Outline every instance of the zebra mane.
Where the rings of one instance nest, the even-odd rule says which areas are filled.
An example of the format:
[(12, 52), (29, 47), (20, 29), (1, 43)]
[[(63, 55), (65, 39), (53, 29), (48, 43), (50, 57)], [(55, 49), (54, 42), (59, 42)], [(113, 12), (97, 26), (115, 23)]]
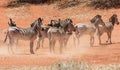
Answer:
[(43, 19), (39, 18), (38, 19), (34, 21), (31, 25), (31, 27), (37, 26), (35, 25), (39, 23), (42, 21), (42, 20)]

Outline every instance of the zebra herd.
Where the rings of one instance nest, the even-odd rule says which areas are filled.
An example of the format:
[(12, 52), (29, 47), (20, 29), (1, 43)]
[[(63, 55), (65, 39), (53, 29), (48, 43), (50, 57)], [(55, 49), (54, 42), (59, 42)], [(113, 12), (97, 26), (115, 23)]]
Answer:
[[(49, 46), (50, 52), (55, 52), (55, 47), (56, 41), (59, 41), (60, 45), (60, 53), (64, 52), (63, 51), (63, 47), (66, 47), (68, 41), (70, 37), (70, 36), (74, 35), (74, 44), (78, 46), (80, 37), (85, 34), (91, 35), (90, 36), (90, 46), (93, 46), (94, 42), (94, 35), (96, 31), (98, 36), (99, 42), (100, 45), (101, 43), (101, 38), (102, 34), (106, 32), (108, 37), (108, 40), (105, 42), (110, 44), (112, 43), (111, 38), (111, 34), (114, 27), (114, 24), (119, 24), (119, 22), (116, 14), (113, 14), (109, 19), (109, 23), (105, 24), (103, 20), (102, 19), (101, 15), (97, 15), (93, 17), (90, 21), (92, 23), (87, 24), (79, 23), (75, 25), (73, 23), (72, 19), (68, 18), (67, 18), (64, 20), (59, 19), (57, 20), (51, 20), (49, 24), (45, 25), (42, 23), (43, 19), (41, 18), (39, 18), (32, 23), (29, 28), (22, 28), (18, 27), (12, 19), (9, 20), (8, 25), (9, 23), (9, 28), (8, 28), (4, 42), (8, 39), (9, 41), (8, 51), (12, 51), (10, 52), (14, 53), (12, 45), (13, 47), (14, 43), (17, 47), (18, 41), (19, 40), (26, 40), (30, 41), (30, 53), (33, 54), (34, 54), (33, 45), (34, 47), (34, 40), (38, 38), (36, 50), (38, 50), (40, 47), (40, 43), (42, 40), (42, 46), (43, 48), (44, 39), (47, 38), (49, 39)], [(76, 43), (77, 41), (77, 45)]]

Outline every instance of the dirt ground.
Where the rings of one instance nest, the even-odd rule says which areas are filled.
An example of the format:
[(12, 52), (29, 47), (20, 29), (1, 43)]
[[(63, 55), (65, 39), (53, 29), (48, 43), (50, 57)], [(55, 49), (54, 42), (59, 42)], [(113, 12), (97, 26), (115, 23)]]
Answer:
[[(109, 45), (99, 45), (97, 36), (95, 33), (95, 42), (94, 47), (90, 47), (89, 44), (89, 36), (87, 35), (82, 36), (80, 40), (80, 45), (76, 47), (75, 46), (73, 43), (73, 37), (72, 35), (66, 48), (64, 48), (64, 51), (61, 55), (59, 52), (59, 43), (57, 43), (55, 48), (56, 52), (54, 54), (50, 53), (49, 48), (49, 43), (47, 39), (46, 39), (44, 44), (44, 48), (41, 48), (32, 55), (29, 51), (29, 41), (19, 41), (19, 43), (15, 54), (11, 54), (8, 52), (7, 43), (3, 44), (3, 41), (5, 37), (4, 31), (5, 32), (7, 28), (8, 30), (8, 22), (9, 18), (12, 18), (15, 22), (17, 25), (17, 26), (25, 28), (29, 27), (31, 23), (39, 17), (41, 17), (44, 19), (43, 23), (46, 24), (50, 23), (50, 20), (53, 19), (61, 19), (70, 18), (73, 20), (74, 24), (81, 23), (90, 23), (90, 21), (89, 20), (97, 14), (103, 15), (102, 16), (102, 20), (103, 18), (104, 22), (108, 22), (109, 17), (113, 14), (117, 14), (120, 22), (120, 17), (119, 12), (120, 14), (120, 9), (99, 10), (95, 10), (88, 7), (84, 7), (80, 5), (74, 7), (62, 9), (58, 9), (56, 6), (56, 4), (46, 5), (25, 5), (20, 7), (14, 8), (7, 8), (3, 6), (7, 4), (8, 3), (4, 0), (1, 0), (0, 3), (0, 66), (12, 66), (17, 65), (15, 66), (33, 65), (50, 65), (56, 63), (60, 62), (58, 61), (72, 60), (85, 62), (95, 64), (105, 64), (120, 63), (120, 25), (115, 25), (112, 35), (112, 40), (113, 44)], [(107, 35), (105, 34), (104, 33), (101, 39), (102, 39), (102, 43), (105, 43), (107, 39)], [(36, 47), (36, 43), (35, 41), (34, 50)]]

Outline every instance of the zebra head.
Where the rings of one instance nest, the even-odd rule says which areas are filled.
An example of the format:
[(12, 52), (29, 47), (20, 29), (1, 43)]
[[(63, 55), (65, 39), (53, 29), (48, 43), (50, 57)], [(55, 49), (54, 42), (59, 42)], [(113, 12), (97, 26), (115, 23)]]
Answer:
[(43, 19), (42, 18), (38, 18), (38, 19), (34, 21), (31, 25), (31, 29), (32, 28), (35, 30), (40, 32)]
[(50, 24), (47, 25), (53, 27), (58, 27), (59, 29), (60, 25), (60, 22), (56, 20), (51, 20)]
[(37, 26), (41, 26), (42, 24), (43, 19), (42, 18), (38, 18), (38, 19), (34, 21), (31, 25), (31, 27)]
[(118, 26), (119, 22), (116, 14), (114, 14), (109, 18), (109, 22), (112, 22), (113, 26), (115, 24), (117, 24)]
[(62, 27), (65, 31), (67, 34), (72, 34), (72, 31), (76, 31), (75, 30), (72, 19), (68, 18), (64, 20), (60, 22), (60, 23)]
[(101, 17), (101, 15), (97, 15), (90, 20), (92, 24), (94, 24), (97, 28), (99, 24), (105, 27), (105, 23), (103, 21)]
[(66, 19), (62, 21), (60, 19), (60, 24), (64, 29), (68, 24), (72, 24), (73, 21), (71, 20), (73, 19), (67, 18)]

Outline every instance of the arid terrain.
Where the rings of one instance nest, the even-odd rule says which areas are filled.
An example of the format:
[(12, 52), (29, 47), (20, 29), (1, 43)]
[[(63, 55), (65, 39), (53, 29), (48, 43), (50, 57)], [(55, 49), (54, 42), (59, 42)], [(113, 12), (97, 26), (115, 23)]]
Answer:
[[(81, 23), (90, 23), (90, 19), (96, 15), (98, 14), (102, 15), (102, 20), (103, 18), (104, 22), (108, 22), (110, 16), (112, 16), (112, 14), (117, 14), (120, 22), (120, 17), (119, 12), (120, 14), (120, 9), (98, 10), (92, 9), (92, 8), (80, 5), (73, 7), (66, 8), (64, 9), (60, 9), (54, 4), (46, 5), (48, 4), (42, 5), (36, 5), (32, 4), (25, 5), (18, 7), (8, 8), (3, 5), (5, 5), (7, 4), (7, 0), (1, 0), (0, 3), (0, 70), (1, 68), (1, 67), (10, 66), (45, 66), (54, 64), (58, 63), (62, 61), (72, 60), (76, 62), (84, 62), (90, 64), (120, 64), (120, 25), (115, 25), (114, 28), (112, 35), (112, 40), (113, 44), (108, 45), (104, 44), (106, 42), (107, 38), (107, 33), (103, 34), (102, 39), (101, 37), (103, 45), (99, 45), (98, 40), (97, 34), (95, 34), (95, 42), (94, 47), (90, 47), (89, 42), (90, 37), (87, 35), (82, 36), (80, 40), (80, 45), (76, 47), (75, 46), (73, 43), (73, 37), (72, 35), (68, 43), (67, 48), (64, 48), (64, 51), (61, 55), (59, 52), (59, 45), (58, 41), (55, 48), (56, 52), (53, 54), (51, 54), (49, 50), (49, 42), (47, 38), (44, 43), (44, 47), (39, 49), (35, 54), (30, 54), (29, 49), (29, 41), (19, 41), (19, 43), (15, 54), (11, 54), (8, 52), (7, 43), (4, 44), (3, 42), (5, 37), (5, 32), (7, 28), (8, 30), (8, 22), (9, 18), (12, 18), (14, 20), (18, 27), (26, 28), (30, 26), (31, 23), (35, 21), (38, 17), (42, 17), (44, 19), (43, 23), (46, 24), (50, 23), (50, 20), (53, 19), (61, 19), (70, 18), (72, 19), (74, 24)], [(36, 47), (36, 43), (35, 41), (34, 48), (35, 49)]]

